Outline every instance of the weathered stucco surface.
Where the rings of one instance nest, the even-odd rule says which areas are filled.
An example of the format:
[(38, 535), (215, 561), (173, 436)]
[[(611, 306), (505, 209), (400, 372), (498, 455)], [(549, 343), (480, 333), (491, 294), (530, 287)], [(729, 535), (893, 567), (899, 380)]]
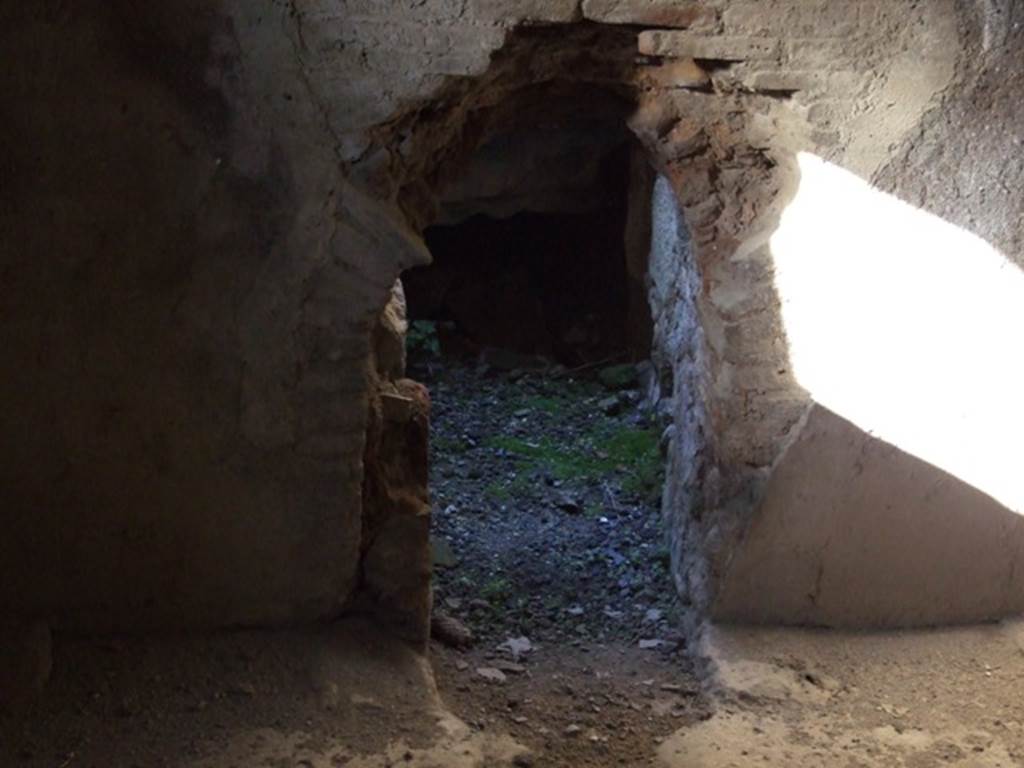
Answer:
[(5, 529), (0, 545), (0, 602), (6, 612), (36, 614), (61, 626), (98, 629), (159, 623), (257, 623), (307, 619), (339, 611), (359, 579), (363, 435), (367, 416), (370, 333), (399, 270), (425, 258), (422, 248), (384, 208), (346, 183), (333, 159), (337, 141), (310, 93), (295, 53), (295, 31), (277, 4), (252, 2), (225, 5), (193, 2), (165, 8), (124, 3), (4, 3), (0, 35), (10, 63), (0, 78), (16, 108), (3, 123), (2, 243), (4, 319), (0, 329), (4, 351), (2, 493)]
[[(1009, 286), (1019, 283), (1021, 200), (1014, 192), (1022, 177), (1018, 148), (1024, 138), (1018, 105), (1024, 81), (1014, 58), (1020, 42), (1021, 9), (1002, 3), (961, 3), (957, 38), (952, 17), (930, 23), (920, 39), (925, 83), (944, 85), (884, 163), (864, 139), (851, 137), (834, 160), (905, 201), (944, 220), (940, 222), (895, 202), (873, 201), (836, 173), (836, 187), (811, 193), (864, 204), (848, 227), (841, 212), (823, 214), (829, 228), (807, 239), (820, 249), (833, 250), (828, 237), (861, 244), (842, 259), (818, 250), (829, 271), (784, 301), (807, 304), (812, 289), (844, 309), (802, 314), (802, 326), (818, 325), (819, 342), (812, 343), (817, 384), (828, 379), (789, 445), (776, 460), (749, 527), (730, 556), (712, 613), (719, 619), (846, 626), (902, 626), (983, 620), (1024, 611), (1019, 480), (1004, 458), (1021, 425), (1020, 402), (1011, 390), (1022, 360), (1012, 345), (1016, 301)], [(814, 257), (787, 253), (798, 245), (787, 238), (765, 243), (777, 268)], [(896, 76), (884, 88), (891, 93), (916, 91), (910, 104), (918, 112), (926, 103), (915, 85)], [(790, 353), (814, 332), (790, 327)], [(906, 79), (916, 68), (906, 53), (898, 73)], [(949, 59), (958, 39), (968, 53), (956, 62)], [(871, 279), (841, 281), (859, 271)], [(861, 132), (864, 123), (854, 120), (847, 130)], [(895, 125), (904, 128), (912, 124), (899, 115)], [(832, 412), (842, 403), (850, 413)]]
[(1024, 554), (1024, 518), (963, 481), (871, 435), (820, 405), (814, 405), (795, 443), (773, 472), (745, 541), (734, 556), (715, 602), (714, 617), (721, 620), (855, 627), (924, 625), (955, 621), (983, 621), (1024, 611), (1024, 583), (1015, 568)]
[[(396, 317), (380, 318), (400, 271), (429, 258), (415, 231), (438, 218), (449, 177), (492, 137), (543, 115), (629, 126), (662, 178), (660, 205), (675, 195), (690, 233), (692, 301), (656, 294), (653, 308), (662, 341), (701, 326), (702, 340), (658, 352), (676, 369), (674, 467), (666, 494), (677, 582), (699, 617), (716, 606), (724, 618), (838, 623), (900, 623), (977, 618), (1013, 608), (983, 568), (970, 571), (977, 590), (928, 613), (920, 608), (948, 583), (935, 562), (913, 572), (928, 589), (903, 591), (903, 612), (872, 581), (844, 615), (844, 583), (826, 562), (827, 589), (808, 604), (803, 579), (761, 567), (781, 551), (793, 573), (817, 573), (821, 554), (806, 547), (779, 548), (772, 515), (805, 514), (808, 542), (830, 537), (837, 561), (873, 569), (898, 551), (869, 545), (881, 519), (874, 496), (808, 494), (803, 479), (852, 466), (845, 452), (865, 443), (825, 424), (790, 367), (771, 237), (800, 184), (796, 152), (810, 152), (984, 236), (1020, 260), (1019, 9), (1009, 0), (746, 1), (444, 0), (437, 2), (194, 0), (167, 8), (126, 3), (2, 3), (0, 38), (12, 64), (0, 76), (13, 109), (1, 127), (0, 240), (4, 346), (2, 502), (9, 523), (0, 544), (0, 606), (68, 626), (98, 628), (146, 623), (263, 623), (331, 616), (353, 601), (387, 604), (403, 626), (424, 629), (426, 505), (413, 461), (372, 452), (424, 417), (422, 398), (401, 393)], [(909, 493), (905, 531), (927, 530), (934, 507), (881, 461), (876, 488)], [(395, 496), (364, 494), (364, 458), (412, 485)], [(969, 519), (1003, 519), (965, 492), (943, 506), (952, 531)], [(384, 426), (382, 393), (412, 401), (418, 417)], [(1009, 528), (972, 529), (978, 551)], [(682, 391), (696, 359), (701, 359), (701, 388)]]

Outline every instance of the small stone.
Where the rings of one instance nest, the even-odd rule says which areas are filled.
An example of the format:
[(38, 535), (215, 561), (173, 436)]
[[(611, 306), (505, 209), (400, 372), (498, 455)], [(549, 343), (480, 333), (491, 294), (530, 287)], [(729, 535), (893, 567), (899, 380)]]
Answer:
[(533, 646), (530, 640), (524, 636), (508, 638), (505, 642), (498, 646), (498, 650), (508, 653), (513, 659), (517, 659), (533, 651)]
[(446, 614), (435, 611), (431, 618), (431, 637), (447, 647), (460, 648), (470, 646), (473, 641), (473, 633), (467, 626), (457, 619)]
[(649, 609), (645, 614), (644, 621), (650, 623), (655, 623), (661, 620), (663, 616), (662, 610), (657, 609)]
[(665, 645), (665, 641), (658, 639), (641, 639), (638, 644), (641, 650), (655, 650)]
[(555, 506), (568, 514), (581, 514), (583, 511), (583, 506), (575, 497), (567, 493), (561, 493), (556, 497)]
[(583, 729), (579, 725), (574, 723), (567, 726), (563, 731), (564, 735), (569, 736), (575, 736), (581, 733)]
[(506, 675), (499, 669), (492, 667), (481, 667), (476, 670), (477, 675), (490, 683), (503, 684), (507, 681)]
[(453, 549), (448, 541), (442, 538), (436, 537), (431, 537), (431, 557), (434, 568), (449, 568), (457, 565), (458, 560)]
[(634, 388), (638, 385), (638, 373), (635, 365), (628, 364), (605, 367), (599, 371), (597, 376), (600, 382), (609, 390), (622, 390)]
[(497, 661), (494, 667), (507, 674), (516, 675), (521, 675), (526, 673), (527, 669), (525, 666), (514, 662), (503, 660)]

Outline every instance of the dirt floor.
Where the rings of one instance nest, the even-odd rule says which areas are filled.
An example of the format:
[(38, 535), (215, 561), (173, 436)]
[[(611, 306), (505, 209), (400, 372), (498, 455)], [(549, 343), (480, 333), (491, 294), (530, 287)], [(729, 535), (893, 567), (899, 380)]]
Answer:
[[(489, 733), (507, 734), (530, 749), (530, 756), (519, 764), (539, 766), (640, 766), (656, 764), (656, 749), (679, 728), (691, 726), (711, 716), (711, 707), (689, 670), (673, 658), (642, 651), (631, 645), (614, 643), (584, 648), (558, 646), (539, 650), (511, 665), (503, 661), (504, 655), (481, 649), (461, 653), (435, 645), (433, 659), (442, 698), (471, 727)], [(502, 679), (495, 680), (485, 677), (493, 668), (503, 672)]]
[(640, 402), (639, 376), (632, 365), (597, 367), (581, 373), (512, 371), (448, 360), (424, 374), (432, 397), (431, 466), (436, 610), (460, 619), (484, 642), (524, 636), (535, 642), (570, 646), (609, 642), (680, 648), (679, 620), (682, 612), (668, 570), (669, 556), (663, 540), (660, 510), (664, 460), (659, 445), (666, 424)]
[(812, 768), (872, 768), (876, 766), (906, 768), (1011, 768), (1024, 765), (1024, 623), (1016, 621), (997, 624), (934, 630), (850, 633), (819, 630), (751, 628), (710, 628), (698, 653), (704, 659), (716, 714), (692, 728), (680, 730), (659, 747), (659, 760), (674, 768), (709, 768), (796, 765)]
[(641, 407), (635, 381), (624, 373), (545, 376), (499, 367), (451, 366), (434, 373), (436, 607), (449, 625), (423, 656), (357, 617), (310, 629), (221, 632), (210, 635), (95, 638), (56, 637), (43, 668), (53, 667), (42, 695), (0, 715), (0, 768), (543, 768), (626, 767), (697, 768), (807, 767), (812, 768), (1011, 768), (1024, 763), (1024, 621), (943, 630), (850, 633), (819, 630), (706, 627), (687, 645), (661, 545), (657, 509), (661, 421)]
[(1, 766), (186, 766), (193, 768), (324, 766), (613, 766), (654, 764), (658, 747), (677, 730), (712, 716), (676, 627), (679, 611), (661, 543), (658, 507), (661, 465), (659, 421), (638, 406), (633, 369), (618, 369), (617, 375), (549, 377), (497, 368), (455, 365), (433, 382), (435, 531), (438, 612), (462, 622), (475, 635), (469, 647), (453, 648), (434, 642), (431, 663), (358, 620), (307, 631), (221, 633), (205, 637), (58, 639), (46, 694), (23, 716), (0, 715)]
[(634, 366), (596, 366), (572, 373), (563, 368), (527, 369), (531, 360), (506, 354), (494, 365), (448, 359), (419, 367), (417, 373), (429, 383), (432, 400), (431, 488), (434, 502), (435, 612), (456, 620), (473, 634), (472, 647), (463, 651), (434, 646), (435, 669), (444, 700), (473, 727), (507, 733), (533, 750), (532, 764), (598, 766), (643, 765), (654, 761), (656, 746), (675, 730), (710, 714), (687, 657), (679, 624), (681, 608), (670, 580), (659, 512), (663, 461), (659, 445), (664, 423), (642, 405)]
[(659, 766), (663, 768), (749, 768), (769, 766), (824, 768), (1012, 768), (1024, 762), (1024, 622), (943, 630), (861, 633), (796, 630), (712, 628), (697, 649), (703, 692), (691, 688), (692, 677), (669, 659), (609, 643), (602, 648), (536, 648), (502, 684), (477, 678), (476, 667), (502, 659), (485, 645), (463, 651), (434, 646), (431, 662), (357, 619), (318, 629), (154, 638), (56, 639), (51, 680), (42, 697), (18, 715), (0, 714), (0, 766), (118, 768), (396, 768), (501, 768), (531, 766)]
[(308, 630), (221, 632), (213, 635), (92, 639), (58, 637), (53, 651), (53, 674), (42, 697), (16, 714), (0, 712), (0, 766), (39, 768), (382, 768), (390, 766), (473, 768), (480, 766), (507, 766), (527, 751), (509, 739), (476, 732), (446, 710), (438, 697), (428, 660), (357, 618)]
[(1024, 767), (1024, 625), (1013, 623), (956, 629), (865, 633), (706, 627), (697, 647), (686, 647), (679, 629), (681, 611), (669, 582), (657, 514), (660, 458), (655, 449), (664, 422), (643, 408), (637, 382), (621, 376), (602, 377), (600, 369), (551, 376), (499, 367), (447, 364), (429, 372), (435, 404), (432, 489), (435, 495), (435, 547), (440, 550), (435, 606), (474, 633), (469, 649), (435, 647), (432, 656), (445, 702), (474, 729), (511, 736), (532, 750), (521, 764), (561, 766), (661, 765), (673, 768), (741, 768), (770, 765), (870, 768), (877, 766), (984, 768)]

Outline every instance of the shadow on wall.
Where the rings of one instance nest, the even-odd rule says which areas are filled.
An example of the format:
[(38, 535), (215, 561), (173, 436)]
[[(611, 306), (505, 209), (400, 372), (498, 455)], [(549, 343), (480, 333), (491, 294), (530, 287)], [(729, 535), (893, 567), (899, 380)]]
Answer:
[(726, 569), (712, 614), (718, 619), (851, 626), (912, 625), (989, 619), (1024, 610), (1024, 480), (1019, 471), (1019, 440), (1024, 431), (1024, 403), (1020, 396), (1024, 357), (1013, 337), (1024, 325), (1024, 273), (984, 240), (876, 189), (852, 174), (809, 154), (799, 155), (800, 185), (771, 240), (778, 292), (794, 375), (815, 401), (798, 436), (777, 461), (754, 520)]

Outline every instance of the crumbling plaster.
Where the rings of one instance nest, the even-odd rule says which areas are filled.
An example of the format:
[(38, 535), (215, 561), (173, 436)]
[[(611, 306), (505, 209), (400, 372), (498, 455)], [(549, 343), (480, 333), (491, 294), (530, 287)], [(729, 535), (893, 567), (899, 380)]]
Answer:
[[(362, 538), (366, 415), (401, 366), (371, 366), (371, 340), (400, 271), (429, 258), (415, 232), (436, 215), (440, 179), (508, 117), (518, 88), (555, 77), (616, 92), (637, 102), (629, 124), (686, 215), (701, 283), (697, 302), (707, 367), (694, 399), (677, 398), (677, 427), (706, 423), (696, 473), (670, 476), (666, 519), (678, 521), (673, 556), (678, 585), (700, 614), (708, 608), (746, 536), (770, 471), (808, 417), (809, 400), (788, 370), (768, 242), (777, 218), (799, 180), (791, 157), (810, 151), (1016, 245), (1012, 197), (1002, 191), (1004, 222), (986, 223), (985, 197), (969, 196), (965, 215), (945, 180), (923, 174), (938, 152), (973, 179), (955, 117), (971, 118), (970, 94), (984, 89), (987, 62), (1012, 62), (1012, 3), (988, 0), (984, 28), (972, 3), (941, 0), (802, 1), (576, 0), (310, 1), (194, 0), (165, 8), (118, 2), (3, 4), (0, 35), (13, 63), (0, 77), (17, 109), (3, 125), (2, 247), (6, 320), (0, 329), (10, 372), (2, 384), (5, 433), (3, 503), (12, 522), (0, 546), (0, 605), (74, 627), (106, 628), (145, 623), (264, 623), (335, 615), (356, 595), (368, 557), (376, 575), (403, 568), (403, 548), (382, 537), (377, 558)], [(993, 84), (993, 102), (1011, 132), (1015, 90)], [(994, 166), (1002, 145), (991, 135), (975, 147)], [(423, 603), (406, 595), (392, 600), (422, 619)], [(610, 44), (573, 49), (573, 35)], [(543, 24), (568, 24), (546, 38)], [(1020, 168), (1001, 177), (1011, 190)]]
[[(955, 537), (943, 526), (941, 545), (922, 548), (910, 570), (893, 549), (870, 544), (886, 540), (875, 498), (841, 501), (834, 490), (803, 510), (806, 525), (790, 524), (788, 546), (767, 545), (758, 532), (773, 528), (772, 509), (799, 508), (807, 487), (768, 481), (780, 467), (805, 480), (826, 474), (818, 464), (827, 451), (804, 455), (790, 450), (807, 430), (809, 440), (845, 440), (843, 429), (810, 429), (821, 422), (820, 410), (792, 373), (774, 278), (773, 232), (802, 180), (794, 158), (808, 152), (868, 180), (885, 179), (903, 152), (914, 152), (914, 136), (958, 87), (969, 86), (977, 61), (970, 58), (979, 25), (974, 6), (948, 1), (928, 3), (582, 3), (573, 19), (631, 25), (640, 55), (631, 66), (609, 54), (615, 44), (561, 47), (555, 39), (533, 49), (527, 65), (516, 61), (516, 45), (529, 45), (529, 30), (512, 32), (503, 49), (485, 63), (471, 55), (460, 61), (462, 79), (439, 86), (433, 98), (416, 93), (392, 114), (355, 160), (353, 171), (381, 193), (393, 195), (414, 222), (430, 219), (437, 188), (490, 129), (481, 113), (498, 111), (502, 98), (515, 102), (518, 86), (549, 79), (628, 87), (638, 107), (627, 123), (647, 149), (649, 160), (670, 184), (692, 234), (693, 264), (702, 284), (694, 300), (702, 334), (700, 347), (662, 347), (655, 355), (670, 363), (687, 392), (676, 392), (676, 439), (672, 446), (665, 510), (677, 584), (699, 618), (707, 611), (721, 619), (855, 625), (917, 624), (986, 618), (1016, 610), (1017, 600), (1006, 601), (1001, 579), (973, 578), (974, 598), (934, 600)], [(872, 486), (908, 495), (891, 530), (926, 531), (936, 515), (973, 524), (979, 547), (998, 545), (1004, 516), (969, 494), (956, 495), (935, 507), (927, 495), (934, 478), (890, 468)], [(655, 322), (671, 326), (660, 333), (661, 344), (685, 330), (693, 316), (675, 310), (687, 279), (678, 275), (679, 290), (663, 304), (652, 293)], [(774, 564), (793, 559), (810, 573), (830, 572), (838, 590), (820, 602), (813, 583), (786, 582)], [(821, 552), (803, 537), (817, 526), (848, 545)], [(572, 58), (581, 46), (608, 59), (599, 76)], [(862, 579), (843, 579), (847, 562), (861, 563)], [(565, 22), (561, 9), (534, 21)], [(450, 19), (452, 25), (481, 22), (471, 14)], [(901, 583), (899, 605), (892, 603), (893, 581)], [(838, 454), (852, 454), (860, 443), (852, 440)], [(826, 510), (844, 510), (830, 522)], [(741, 574), (753, 562), (753, 578)]]
[(4, 91), (20, 105), (3, 124), (3, 345), (5, 350), (3, 492), (6, 527), (0, 550), (0, 602), (8, 613), (36, 615), (60, 627), (104, 629), (170, 624), (279, 623), (337, 613), (359, 581), (363, 434), (366, 430), (371, 330), (400, 270), (426, 259), (424, 248), (387, 208), (346, 183), (334, 159), (337, 140), (308, 88), (286, 15), (274, 3), (193, 3), (144, 8), (128, 3), (4, 5), (2, 37), (12, 66), (3, 68)]

